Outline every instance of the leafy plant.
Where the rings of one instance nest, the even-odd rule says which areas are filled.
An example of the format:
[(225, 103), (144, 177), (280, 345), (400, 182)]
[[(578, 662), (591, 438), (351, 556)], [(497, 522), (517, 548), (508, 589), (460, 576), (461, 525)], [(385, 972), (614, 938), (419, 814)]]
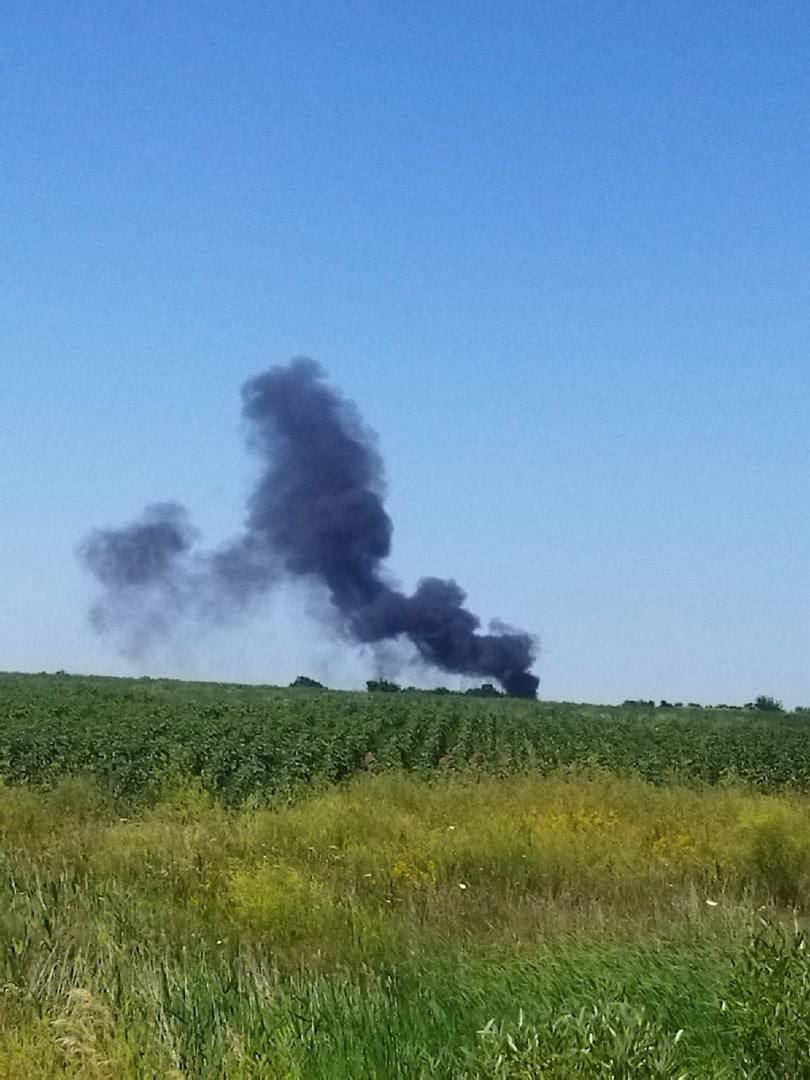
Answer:
[(682, 1029), (671, 1035), (646, 1016), (643, 1009), (636, 1009), (623, 1002), (609, 1002), (604, 1004), (581, 1009), (577, 1014), (565, 1014), (546, 1025), (527, 1024), (522, 1011), (515, 1023), (490, 1023), (479, 1033), (480, 1047), (470, 1057), (470, 1077), (516, 1080), (537, 1076), (560, 1080), (570, 1077), (601, 1077), (619, 1080), (686, 1077), (679, 1055), (678, 1045), (683, 1034)]
[(746, 1077), (773, 1080), (800, 1080), (810, 1077), (810, 962), (804, 933), (796, 929), (792, 932), (781, 926), (763, 921), (753, 934), (749, 945), (736, 966), (724, 1009), (728, 1021), (731, 1045), (738, 1047), (739, 1063)]

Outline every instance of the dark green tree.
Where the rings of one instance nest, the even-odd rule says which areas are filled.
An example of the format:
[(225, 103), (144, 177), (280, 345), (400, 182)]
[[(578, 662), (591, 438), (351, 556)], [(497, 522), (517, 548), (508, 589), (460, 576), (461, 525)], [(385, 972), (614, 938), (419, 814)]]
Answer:
[(769, 712), (783, 712), (783, 703), (770, 696), (764, 695), (759, 695), (753, 704), (753, 708), (758, 711)]
[(316, 689), (321, 690), (326, 689), (321, 683), (313, 679), (303, 675), (298, 675), (290, 685), (291, 688), (297, 688)]

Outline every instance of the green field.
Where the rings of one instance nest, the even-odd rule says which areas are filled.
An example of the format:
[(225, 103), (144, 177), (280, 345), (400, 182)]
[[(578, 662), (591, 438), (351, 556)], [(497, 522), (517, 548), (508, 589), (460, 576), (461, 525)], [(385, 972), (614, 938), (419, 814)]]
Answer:
[(150, 680), (0, 675), (0, 775), (12, 782), (50, 784), (66, 774), (90, 776), (115, 797), (149, 801), (177, 777), (197, 779), (205, 790), (231, 806), (294, 793), (303, 785), (341, 781), (358, 772), (372, 769), (519, 771), (546, 774), (565, 766), (604, 768), (657, 783), (672, 781), (712, 784), (738, 781), (765, 790), (810, 790), (810, 720), (807, 715), (724, 710), (597, 706), (432, 695), (427, 693), (368, 694)]
[(399, 1077), (810, 1077), (810, 969), (802, 935), (810, 886), (810, 724), (800, 716), (729, 711), (594, 707), (418, 694), (352, 694), (170, 682), (8, 675), (0, 684), (0, 1076), (372, 1078)]

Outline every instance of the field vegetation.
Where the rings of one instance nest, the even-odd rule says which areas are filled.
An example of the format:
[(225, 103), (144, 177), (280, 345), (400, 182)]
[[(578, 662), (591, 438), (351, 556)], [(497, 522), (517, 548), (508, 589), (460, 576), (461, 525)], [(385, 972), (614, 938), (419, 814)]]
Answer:
[(352, 695), (175, 684), (19, 677), (0, 682), (0, 1076), (309, 1078), (752, 1077), (810, 1077), (810, 970), (803, 935), (810, 892), (810, 794), (805, 721), (781, 714), (622, 710), (420, 695)]
[(697, 784), (742, 783), (765, 791), (810, 790), (810, 726), (807, 714), (727, 709), (656, 708), (652, 703), (613, 707), (423, 693), (360, 693), (146, 680), (0, 675), (0, 775), (8, 781), (50, 785), (63, 776), (87, 775), (115, 797), (148, 803), (175, 777), (192, 778), (215, 797), (232, 806), (290, 796), (301, 787), (339, 781), (370, 768), (426, 772), (476, 769), (501, 775), (526, 771), (543, 775), (567, 767), (596, 767), (658, 783), (674, 780)]

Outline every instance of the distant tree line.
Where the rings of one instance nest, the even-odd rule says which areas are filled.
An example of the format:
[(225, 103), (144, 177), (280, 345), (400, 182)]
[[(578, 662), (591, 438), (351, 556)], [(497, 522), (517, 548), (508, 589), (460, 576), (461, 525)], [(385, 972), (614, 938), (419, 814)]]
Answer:
[(486, 698), (499, 698), (507, 696), (504, 692), (500, 691), (492, 683), (484, 683), (479, 687), (475, 687), (462, 691), (453, 691), (443, 685), (427, 691), (420, 688), (411, 686), (403, 687), (396, 683), (386, 680), (370, 680), (366, 682), (367, 691), (371, 693), (379, 692), (398, 693), (430, 693), (438, 695), (451, 695)]
[[(707, 706), (694, 702), (670, 702), (662, 698), (656, 707), (655, 700), (635, 699), (626, 699), (621, 707), (636, 708), (681, 709), (685, 707), (691, 709), (708, 709), (740, 711), (744, 710), (768, 713), (786, 713), (783, 703), (774, 697), (767, 695), (760, 695), (752, 702), (747, 702), (744, 706), (722, 703), (711, 706)], [(411, 686), (403, 686), (390, 680), (378, 679), (365, 682), (368, 693), (430, 693), (436, 695), (450, 695), (483, 698), (500, 698), (508, 696), (491, 683), (484, 683), (477, 687), (473, 687), (463, 691), (454, 691), (442, 685), (429, 690)], [(290, 684), (290, 688), (316, 690), (324, 690), (329, 689), (318, 681), (305, 675), (298, 675)], [(794, 709), (795, 714), (810, 718), (810, 706), (798, 706)]]
[[(433, 689), (427, 690), (412, 686), (402, 686), (395, 682), (383, 679), (366, 681), (366, 690), (371, 693), (431, 693), (437, 695), (451, 695), (486, 698), (499, 698), (508, 696), (491, 683), (484, 683), (480, 686), (471, 688), (464, 691), (454, 691), (444, 686), (439, 686)], [(318, 681), (305, 675), (298, 675), (288, 686), (293, 689), (326, 690), (329, 689)]]
[[(670, 702), (662, 698), (656, 707), (660, 709), (687, 708), (691, 709), (742, 710), (779, 713), (785, 713), (785, 709), (782, 702), (769, 695), (760, 695), (752, 702), (748, 702), (743, 705), (738, 705), (722, 703), (706, 706), (696, 702), (688, 702), (685, 707), (683, 702)], [(626, 699), (623, 703), (623, 707), (637, 707), (656, 708), (654, 700), (634, 699)], [(797, 706), (794, 711), (798, 714), (810, 714), (810, 707)]]

